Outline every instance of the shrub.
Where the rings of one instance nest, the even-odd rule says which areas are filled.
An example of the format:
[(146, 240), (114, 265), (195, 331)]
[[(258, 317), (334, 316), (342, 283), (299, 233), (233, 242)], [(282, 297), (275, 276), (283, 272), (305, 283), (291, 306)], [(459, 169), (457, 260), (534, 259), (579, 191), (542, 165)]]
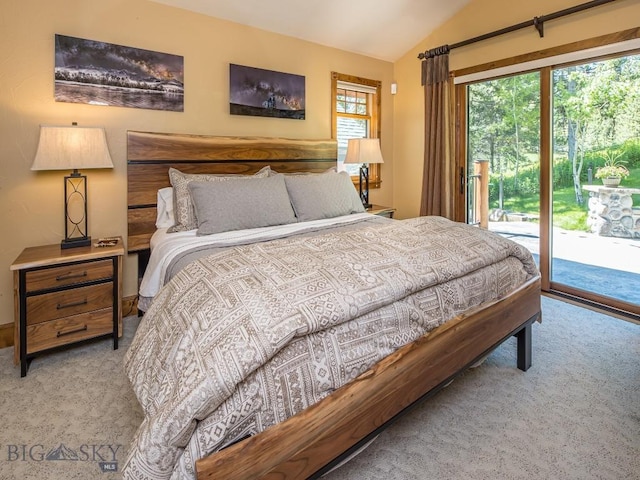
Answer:
[(629, 168), (640, 167), (640, 139), (636, 138), (634, 139), (629, 139), (622, 144), (621, 148), (624, 152), (623, 158)]

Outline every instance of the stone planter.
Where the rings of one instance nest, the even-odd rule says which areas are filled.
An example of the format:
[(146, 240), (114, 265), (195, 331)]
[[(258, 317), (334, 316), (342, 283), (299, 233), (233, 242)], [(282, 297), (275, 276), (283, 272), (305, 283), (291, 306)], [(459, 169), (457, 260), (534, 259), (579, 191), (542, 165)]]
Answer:
[(608, 178), (603, 178), (601, 179), (604, 186), (609, 187), (618, 187), (621, 181), (621, 178), (617, 177), (606, 177)]

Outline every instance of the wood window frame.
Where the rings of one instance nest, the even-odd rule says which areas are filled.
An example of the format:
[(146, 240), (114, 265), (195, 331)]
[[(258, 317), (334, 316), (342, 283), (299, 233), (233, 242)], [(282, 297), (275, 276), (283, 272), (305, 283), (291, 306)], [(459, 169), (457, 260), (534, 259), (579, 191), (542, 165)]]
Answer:
[[(381, 81), (350, 75), (335, 72), (331, 72), (331, 97), (332, 101), (331, 114), (331, 138), (337, 140), (337, 122), (338, 114), (336, 104), (338, 85), (339, 82), (343, 82), (371, 87), (376, 89), (376, 94), (371, 106), (370, 138), (380, 138), (381, 128)], [(380, 164), (371, 164), (369, 167), (369, 188), (379, 188), (382, 182)], [(359, 177), (351, 175), (355, 186), (359, 181)]]

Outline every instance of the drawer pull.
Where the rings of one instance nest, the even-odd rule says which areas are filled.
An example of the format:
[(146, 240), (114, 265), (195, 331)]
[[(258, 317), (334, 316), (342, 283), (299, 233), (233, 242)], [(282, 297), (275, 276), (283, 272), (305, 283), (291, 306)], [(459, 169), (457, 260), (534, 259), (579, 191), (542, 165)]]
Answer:
[(85, 298), (85, 299), (80, 301), (66, 304), (57, 304), (56, 308), (59, 310), (66, 308), (79, 306), (88, 304), (88, 300)]
[(87, 271), (84, 271), (80, 273), (76, 273), (70, 272), (66, 274), (60, 275), (56, 277), (56, 281), (62, 281), (71, 279), (82, 278), (87, 277)]
[(72, 334), (84, 331), (86, 331), (88, 327), (87, 327), (86, 323), (84, 326), (71, 330), (63, 332), (59, 331), (57, 333), (57, 337), (61, 337), (63, 336)]

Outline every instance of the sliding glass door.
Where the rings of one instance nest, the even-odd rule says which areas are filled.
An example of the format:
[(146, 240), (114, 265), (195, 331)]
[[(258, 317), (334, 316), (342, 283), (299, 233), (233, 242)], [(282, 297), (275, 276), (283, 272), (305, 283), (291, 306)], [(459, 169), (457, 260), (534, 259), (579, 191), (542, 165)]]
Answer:
[[(465, 136), (466, 215), (469, 223), (479, 223), (524, 245), (532, 251), (541, 269), (543, 290), (640, 316), (640, 114), (640, 54), (614, 57), (555, 67), (546, 67), (530, 72), (466, 84), (458, 87), (458, 97), (466, 107), (461, 123)], [(480, 176), (481, 171), (487, 171), (488, 201), (483, 199)], [(620, 185), (610, 186), (608, 177), (622, 177)]]
[(552, 75), (553, 153), (552, 157), (553, 183), (551, 246), (551, 283), (555, 288), (615, 306), (622, 302), (640, 305), (640, 189), (640, 55), (629, 55), (616, 58), (587, 62), (554, 69)]
[[(468, 110), (467, 174), (469, 189), (468, 200), (468, 222), (479, 224), (483, 213), (488, 214), (486, 227), (518, 242), (529, 248), (538, 261), (540, 229), (540, 73), (534, 72), (472, 84), (467, 87)], [(481, 182), (488, 182), (488, 212), (481, 211), (487, 207), (479, 196)], [(489, 176), (481, 180), (480, 172), (485, 172)], [(482, 162), (488, 163), (482, 170)]]

